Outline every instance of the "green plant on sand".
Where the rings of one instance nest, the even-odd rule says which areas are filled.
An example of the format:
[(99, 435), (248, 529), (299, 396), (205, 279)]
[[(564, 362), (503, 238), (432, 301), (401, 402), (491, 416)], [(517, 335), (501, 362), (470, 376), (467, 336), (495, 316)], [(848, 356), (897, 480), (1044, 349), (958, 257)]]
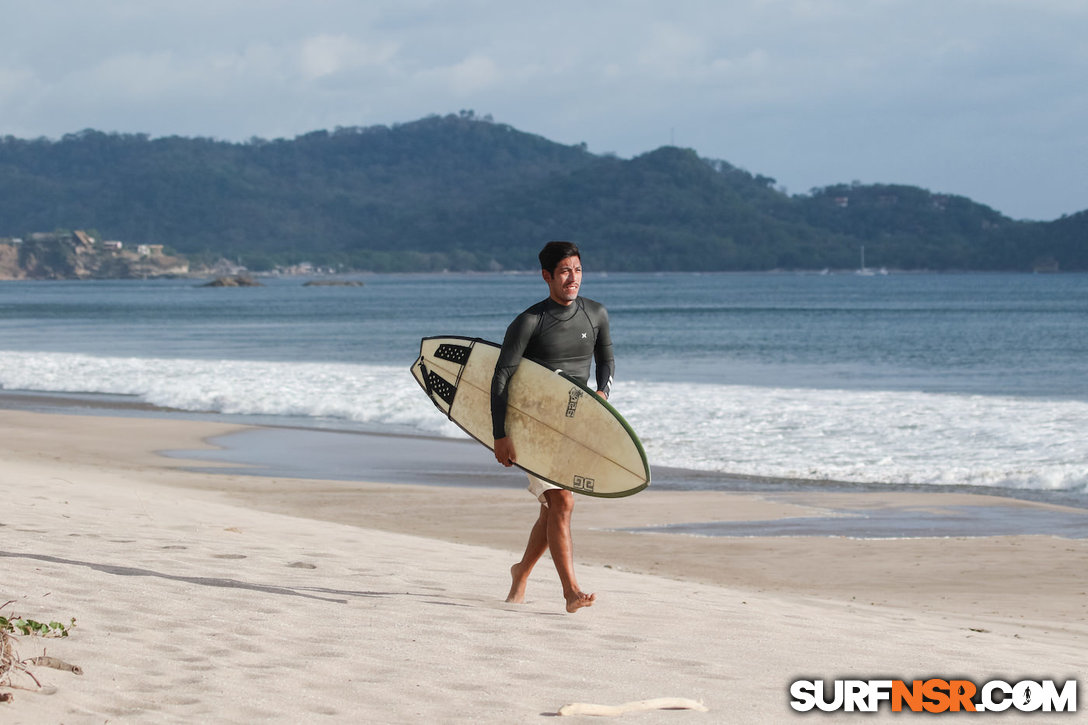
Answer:
[[(27, 665), (40, 665), (73, 672), (75, 674), (83, 674), (79, 667), (45, 655), (25, 660), (21, 659), (14, 646), (18, 635), (48, 637), (68, 637), (71, 628), (75, 627), (76, 621), (73, 617), (68, 625), (55, 621), (44, 623), (31, 619), (15, 616), (9, 617), (0, 615), (0, 687), (14, 687), (11, 676), (16, 673), (22, 673), (31, 678), (40, 690), (42, 685), (29, 669)], [(12, 697), (10, 693), (0, 693), (0, 702), (10, 701)], [(0, 611), (15, 602), (9, 601), (0, 606)]]

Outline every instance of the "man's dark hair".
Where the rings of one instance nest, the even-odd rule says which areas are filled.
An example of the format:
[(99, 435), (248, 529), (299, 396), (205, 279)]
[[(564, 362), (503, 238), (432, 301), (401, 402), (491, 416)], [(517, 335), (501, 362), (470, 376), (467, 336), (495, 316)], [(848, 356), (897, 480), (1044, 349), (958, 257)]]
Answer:
[(578, 248), (574, 243), (567, 241), (549, 241), (540, 252), (538, 256), (541, 264), (541, 269), (553, 274), (555, 269), (562, 260), (572, 256), (580, 256), (580, 252)]

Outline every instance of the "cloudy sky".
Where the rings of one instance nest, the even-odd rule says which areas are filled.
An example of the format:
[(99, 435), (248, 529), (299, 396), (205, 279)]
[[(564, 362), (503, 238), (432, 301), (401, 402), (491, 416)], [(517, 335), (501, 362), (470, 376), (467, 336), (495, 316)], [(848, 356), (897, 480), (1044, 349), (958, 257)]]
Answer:
[(0, 0), (0, 135), (55, 138), (83, 129), (232, 139), (293, 137), (316, 129), (396, 123), (465, 109), (555, 141), (628, 158), (671, 143), (773, 178), (792, 194), (837, 182), (903, 183), (970, 197), (1015, 218), (1047, 220), (1088, 208), (1088, 2), (1081, 0), (555, 0), (551, 2), (400, 0)]

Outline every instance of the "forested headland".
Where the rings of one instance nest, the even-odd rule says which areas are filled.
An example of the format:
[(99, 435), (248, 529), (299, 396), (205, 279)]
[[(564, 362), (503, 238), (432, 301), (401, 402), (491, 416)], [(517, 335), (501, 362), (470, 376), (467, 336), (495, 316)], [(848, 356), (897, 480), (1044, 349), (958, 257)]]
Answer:
[(593, 270), (808, 270), (857, 268), (862, 246), (869, 266), (908, 270), (1088, 270), (1088, 211), (1050, 221), (1018, 221), (962, 196), (904, 185), (841, 183), (790, 196), (774, 179), (677, 147), (663, 147), (629, 160), (591, 153), (582, 145), (559, 144), (467, 112), (394, 125), (323, 130), (292, 138), (235, 143), (204, 138), (160, 137), (86, 130), (56, 140), (0, 138), (0, 238), (24, 239), (36, 232), (80, 229), (103, 238), (158, 245), (199, 264), (225, 258), (256, 271), (303, 262), (345, 270), (406, 271), (532, 269), (539, 246), (548, 239), (572, 239), (584, 245)]

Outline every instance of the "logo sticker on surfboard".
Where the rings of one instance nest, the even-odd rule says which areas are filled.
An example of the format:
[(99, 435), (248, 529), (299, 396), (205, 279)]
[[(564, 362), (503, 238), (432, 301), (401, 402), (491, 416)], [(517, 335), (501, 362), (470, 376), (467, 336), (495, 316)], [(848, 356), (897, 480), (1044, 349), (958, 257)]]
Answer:
[(573, 487), (578, 490), (590, 491), (590, 492), (594, 490), (594, 479), (582, 476), (576, 475), (573, 478)]
[(572, 387), (569, 391), (569, 401), (567, 406), (566, 415), (567, 418), (574, 418), (577, 408), (579, 399), (584, 395), (583, 391), (576, 387)]

